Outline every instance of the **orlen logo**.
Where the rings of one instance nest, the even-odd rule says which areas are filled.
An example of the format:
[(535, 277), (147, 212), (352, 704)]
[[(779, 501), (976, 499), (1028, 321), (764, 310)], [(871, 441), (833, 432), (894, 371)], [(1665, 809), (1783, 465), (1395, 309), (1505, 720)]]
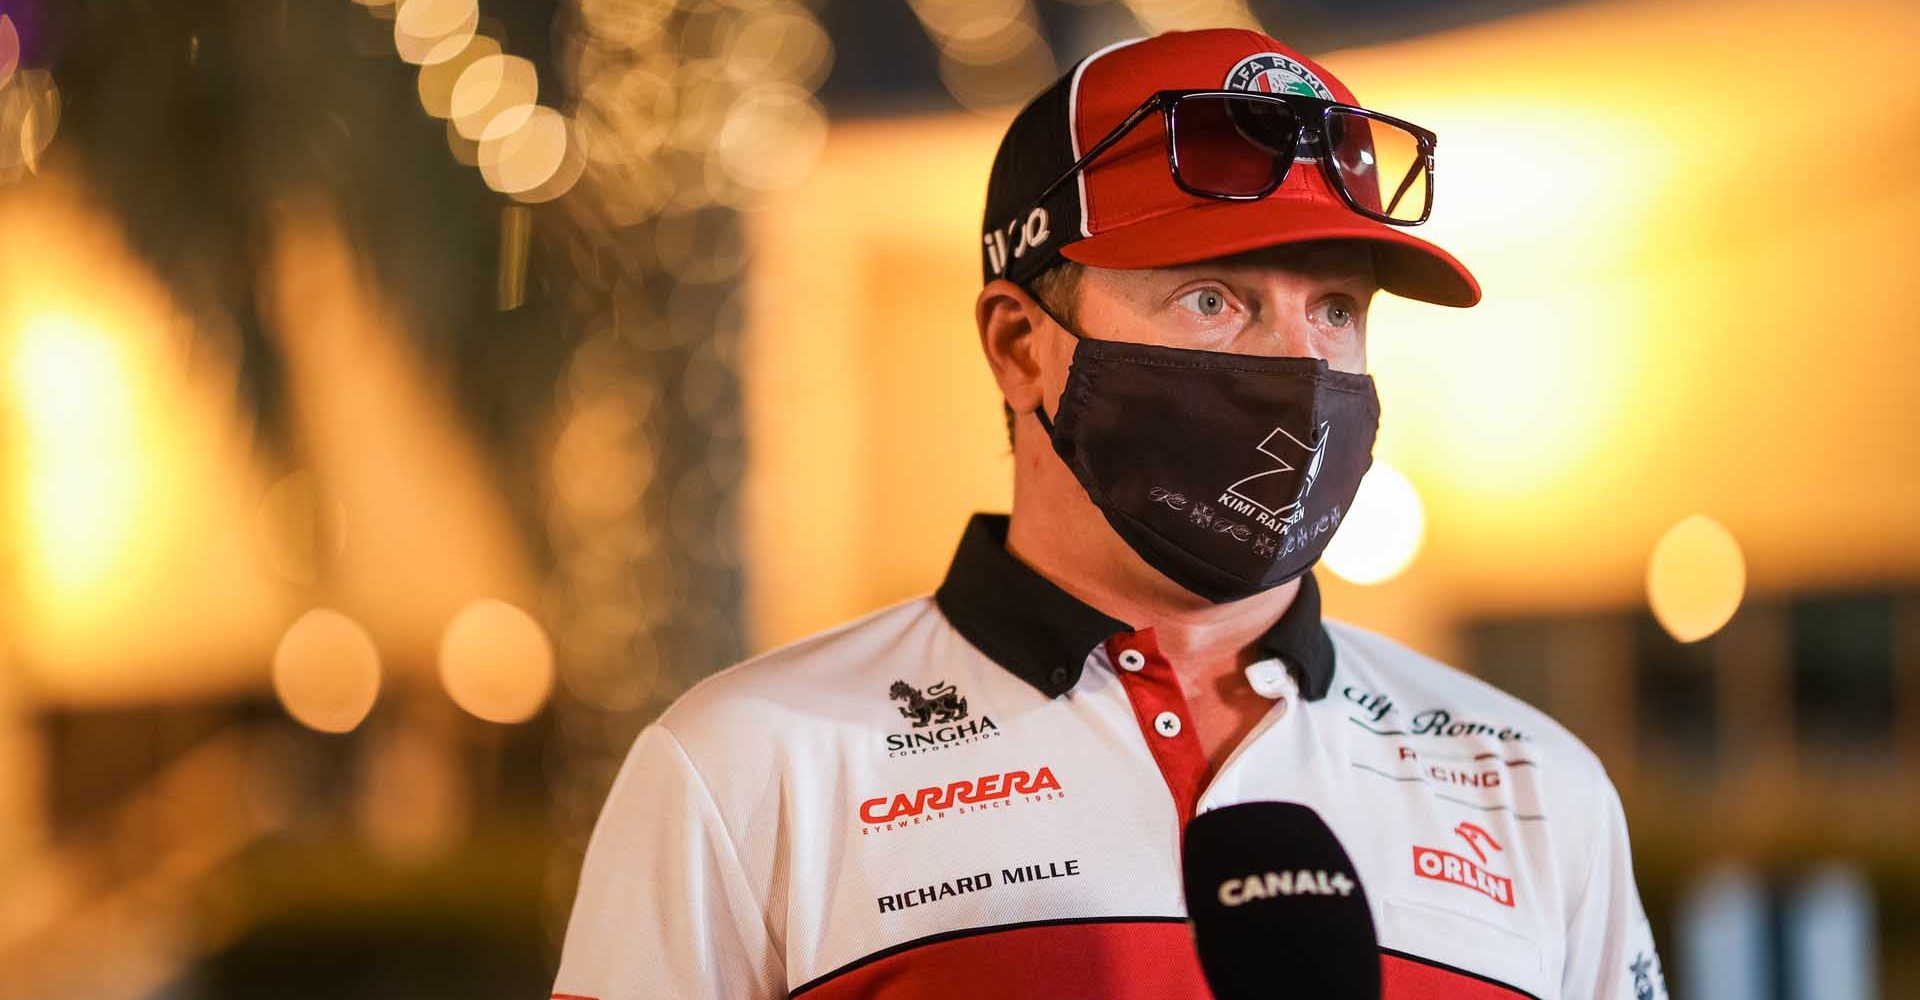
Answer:
[(1349, 896), (1356, 884), (1342, 871), (1311, 870), (1303, 869), (1296, 872), (1269, 872), (1226, 880), (1219, 886), (1218, 897), (1223, 906), (1236, 907), (1252, 900), (1295, 895)]
[[(1416, 875), (1469, 888), (1504, 906), (1512, 907), (1516, 904), (1512, 880), (1487, 871), (1474, 861), (1448, 851), (1415, 845), (1413, 849), (1413, 868)], [(1483, 862), (1487, 860), (1482, 843), (1497, 853), (1504, 848), (1486, 831), (1474, 824), (1462, 822), (1453, 830)]]
[(944, 810), (963, 805), (983, 803), (1006, 799), (1013, 795), (1032, 795), (1049, 791), (1061, 791), (1061, 785), (1049, 767), (1043, 765), (1035, 772), (1020, 770), (985, 775), (976, 779), (956, 781), (947, 784), (923, 787), (910, 794), (905, 792), (866, 800), (859, 806), (859, 816), (864, 822), (877, 825), (917, 816), (929, 810)]

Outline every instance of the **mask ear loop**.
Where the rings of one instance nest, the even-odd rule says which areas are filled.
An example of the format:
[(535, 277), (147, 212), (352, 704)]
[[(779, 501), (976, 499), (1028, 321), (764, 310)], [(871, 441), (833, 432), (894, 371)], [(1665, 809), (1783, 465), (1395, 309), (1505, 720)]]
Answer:
[[(1085, 341), (1084, 337), (1063, 320), (1048, 307), (1042, 298), (1033, 292), (1025, 283), (1018, 285), (1048, 318), (1077, 341)], [(1054, 426), (1042, 403), (1033, 412), (1050, 439), (1054, 436)]]

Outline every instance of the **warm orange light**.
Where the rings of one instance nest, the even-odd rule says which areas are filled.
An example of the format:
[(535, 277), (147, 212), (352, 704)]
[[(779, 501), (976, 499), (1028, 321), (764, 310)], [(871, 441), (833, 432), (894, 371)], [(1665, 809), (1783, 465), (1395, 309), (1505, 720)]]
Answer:
[(370, 636), (360, 625), (340, 612), (318, 607), (306, 613), (290, 627), (276, 649), (273, 660), (272, 678), (274, 689), (285, 710), (298, 722), (320, 732), (345, 733), (355, 729), (371, 710), (379, 691), (381, 667), (378, 652)]
[(1722, 524), (1704, 515), (1693, 515), (1672, 526), (1655, 545), (1649, 564), (1647, 578), (1648, 599), (1655, 617), (1674, 638), (1684, 643), (1706, 638), (1724, 626), (1738, 608), (1745, 590), (1746, 570), (1739, 544)]
[(268, 563), (276, 573), (294, 583), (310, 585), (318, 581), (326, 559), (339, 553), (344, 546), (345, 511), (338, 501), (326, 495), (314, 475), (309, 470), (299, 470), (284, 477), (272, 486), (262, 500), (260, 513)]
[(552, 648), (544, 629), (525, 611), (507, 602), (484, 598), (467, 605), (448, 626), (440, 646), (439, 667), (442, 682), (456, 704), (479, 719), (500, 723), (517, 723), (532, 717), (544, 704), (551, 689), (554, 672)]
[(366, 271), (330, 214), (318, 208), (289, 211), (275, 237), (271, 266), (274, 328), (285, 362), (292, 413), (307, 463), (331, 500), (326, 508), (345, 515), (345, 544), (328, 564), (326, 578), (333, 601), (365, 623), (394, 663), (432, 664), (448, 621), (469, 602), (486, 594), (521, 601), (532, 588), (521, 543), (477, 446), (459, 420), (438, 370), (416, 354), (399, 315), (368, 281)]
[(141, 516), (141, 499), (156, 472), (143, 445), (138, 409), (139, 379), (119, 341), (87, 319), (65, 312), (47, 312), (29, 318), (15, 344), (11, 361), (12, 389), (24, 421), (31, 474), (26, 478), (28, 530), (37, 575), (54, 591), (73, 598), (89, 588), (105, 586), (117, 564), (127, 557)]
[(1417, 555), (1424, 534), (1425, 516), (1418, 492), (1406, 477), (1386, 463), (1376, 460), (1362, 481), (1355, 499), (1323, 556), (1324, 564), (1334, 573), (1354, 584), (1368, 585), (1382, 583), (1399, 575)]
[(55, 174), (0, 196), (0, 526), (7, 580), (0, 597), (8, 644), (48, 699), (160, 697), (252, 685), (291, 611), (263, 563), (250, 515), (261, 493), (247, 460), (249, 434), (234, 405), (232, 360), (211, 337), (202, 343), (187, 329), (165, 286), (129, 251), (113, 222), (86, 208), (88, 193)]

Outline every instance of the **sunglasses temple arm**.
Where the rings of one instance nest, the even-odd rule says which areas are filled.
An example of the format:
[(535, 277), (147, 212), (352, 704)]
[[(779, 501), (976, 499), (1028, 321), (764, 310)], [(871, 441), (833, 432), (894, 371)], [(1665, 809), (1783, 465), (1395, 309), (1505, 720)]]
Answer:
[(1143, 104), (1083, 155), (1033, 201), (1034, 205), (1043, 204), (1064, 184), (1100, 155), (1116, 144), (1148, 115), (1162, 106), (1162, 100), (1157, 96)]
[(1421, 160), (1414, 164), (1403, 179), (1393, 198), (1384, 210), (1384, 214), (1391, 215), (1412, 184), (1419, 174), (1425, 160)]

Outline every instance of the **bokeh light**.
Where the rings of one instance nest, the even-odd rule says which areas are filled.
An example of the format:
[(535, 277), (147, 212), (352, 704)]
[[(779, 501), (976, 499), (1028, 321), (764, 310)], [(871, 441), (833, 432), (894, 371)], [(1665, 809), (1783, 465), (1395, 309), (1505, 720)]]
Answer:
[(568, 119), (550, 108), (535, 106), (518, 128), (479, 142), (476, 156), (483, 179), (494, 191), (518, 197), (533, 195), (537, 190), (542, 197), (525, 197), (524, 200), (547, 200), (561, 192), (579, 176), (584, 163), (580, 142)]
[(538, 94), (537, 74), (534, 65), (525, 58), (510, 55), (488, 54), (477, 59), (462, 72), (454, 84), (450, 106), (451, 117), (460, 135), (478, 141), (505, 135), (520, 127), (532, 114)]
[(565, 118), (550, 108), (535, 106), (521, 125), (509, 132), (492, 136), (479, 144), (478, 155), (482, 177), (494, 191), (511, 194), (528, 190), (542, 183), (558, 169), (568, 146)]
[(4, 88), (10, 81), (18, 65), (20, 53), (20, 39), (17, 29), (10, 16), (0, 12), (0, 88)]
[(1351, 507), (1322, 557), (1326, 567), (1343, 579), (1362, 586), (1381, 583), (1396, 577), (1409, 565), (1418, 552), (1424, 536), (1425, 514), (1419, 494), (1407, 477), (1386, 463), (1376, 459), (1361, 483)]
[(1058, 72), (1053, 54), (1041, 32), (1031, 3), (1021, 0), (910, 0), (910, 5), (940, 52), (939, 73), (943, 84), (958, 103), (971, 110), (986, 112), (1027, 100)]
[(397, 11), (394, 21), (394, 41), (400, 58), (410, 63), (426, 65), (445, 61), (463, 51), (474, 36), (479, 22), (479, 10), (476, 0), (407, 0)]
[(20, 69), (0, 90), (0, 183), (10, 182), (26, 174), (39, 172), (41, 158), (58, 129), (61, 113), (61, 95), (50, 73), (42, 69)]
[(729, 26), (724, 45), (724, 58), (729, 73), (743, 80), (782, 79), (810, 91), (823, 81), (832, 63), (833, 50), (830, 38), (817, 21), (803, 10), (769, 3), (743, 15)]
[(1664, 629), (1680, 642), (1694, 642), (1714, 634), (1734, 615), (1744, 595), (1746, 579), (1745, 561), (1738, 542), (1722, 524), (1706, 515), (1692, 515), (1669, 528), (1655, 545), (1648, 565), (1647, 590), (1651, 610)]
[(380, 687), (381, 664), (377, 648), (367, 631), (346, 615), (330, 609), (316, 608), (301, 616), (285, 633), (273, 655), (272, 680), (275, 693), (288, 714), (305, 726), (321, 732), (342, 733), (354, 730), (372, 710)]
[(530, 614), (508, 602), (483, 598), (466, 605), (447, 627), (439, 651), (439, 674), (448, 693), (458, 706), (478, 718), (495, 723), (517, 723), (532, 717), (546, 703), (554, 678), (553, 650), (545, 630)]
[(489, 36), (473, 34), (460, 51), (443, 60), (422, 67), (417, 80), (417, 88), (424, 110), (435, 118), (451, 118), (455, 86), (461, 75), (476, 62), (484, 58), (501, 55), (501, 45)]
[(797, 87), (777, 85), (757, 88), (745, 95), (730, 108), (714, 142), (715, 152), (730, 178), (747, 187), (762, 190), (786, 188), (798, 183), (811, 172), (826, 142), (827, 123), (823, 112), (808, 92)]

